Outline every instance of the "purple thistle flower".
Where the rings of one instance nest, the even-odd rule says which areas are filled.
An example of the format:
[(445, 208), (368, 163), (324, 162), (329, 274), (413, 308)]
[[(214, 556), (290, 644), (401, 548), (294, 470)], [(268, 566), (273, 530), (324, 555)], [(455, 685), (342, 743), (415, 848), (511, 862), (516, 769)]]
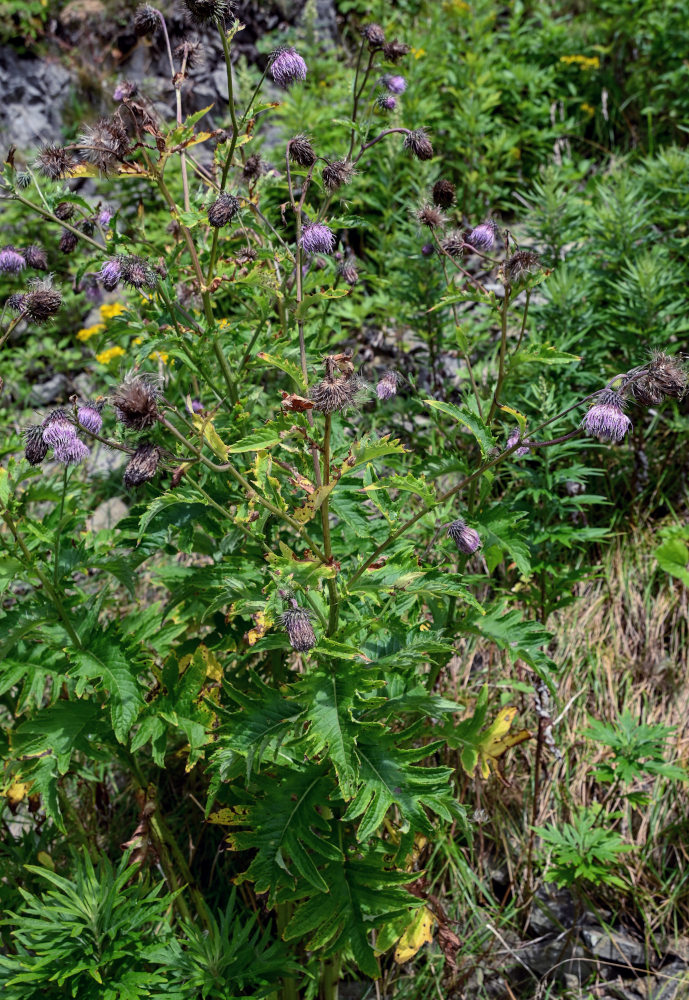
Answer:
[(105, 262), (102, 266), (99, 275), (104, 287), (108, 291), (113, 291), (117, 286), (121, 277), (121, 265), (118, 259), (114, 258)]
[(291, 608), (284, 612), (281, 618), (281, 623), (287, 633), (292, 649), (303, 652), (308, 651), (316, 645), (317, 641), (311, 621), (311, 616), (310, 612), (300, 607), (295, 599), (291, 597), (290, 602)]
[(480, 537), (475, 529), (470, 528), (463, 519), (460, 518), (455, 520), (449, 525), (447, 533), (450, 538), (455, 542), (459, 551), (466, 555), (470, 555), (477, 551), (481, 544)]
[(390, 94), (382, 94), (377, 97), (376, 102), (377, 107), (385, 111), (394, 111), (397, 106), (397, 101), (395, 97)]
[(73, 438), (61, 440), (53, 447), (53, 454), (55, 459), (64, 464), (78, 464), (90, 455), (90, 449), (78, 438), (75, 435)]
[(381, 81), (390, 93), (396, 95), (401, 95), (406, 89), (407, 84), (406, 80), (403, 76), (386, 74)]
[(37, 245), (32, 245), (21, 251), (22, 256), (23, 256), (28, 267), (38, 270), (48, 271), (48, 264), (46, 251), (41, 247)]
[(623, 413), (623, 401), (619, 393), (612, 390), (604, 390), (587, 412), (582, 421), (581, 426), (588, 435), (596, 437), (601, 441), (616, 443), (622, 441), (632, 426), (631, 420)]
[(306, 80), (307, 66), (303, 58), (291, 47), (285, 47), (277, 50), (272, 57), (270, 70), (274, 80), (281, 87), (288, 88), (293, 82)]
[(118, 83), (115, 88), (112, 94), (113, 101), (122, 101), (127, 100), (136, 95), (137, 91), (137, 84), (126, 80)]
[[(509, 435), (505, 447), (510, 448), (520, 440), (520, 432), (515, 427)], [(531, 449), (527, 446), (520, 446), (515, 450), (514, 454), (520, 457), (529, 453)]]
[(435, 251), (435, 246), (432, 244), (424, 244), (421, 249), (422, 256), (428, 257), (432, 256)]
[(100, 211), (98, 217), (98, 221), (99, 225), (103, 228), (107, 228), (109, 225), (114, 215), (112, 209), (105, 205)]
[(334, 249), (335, 242), (335, 238), (333, 233), (328, 226), (322, 223), (312, 222), (304, 224), (300, 241), (300, 245), (304, 252), (310, 255), (322, 253), (327, 254), (332, 254)]
[(42, 424), (43, 432), (43, 439), (46, 444), (53, 448), (60, 445), (65, 445), (73, 439), (76, 439), (76, 430), (74, 426), (63, 409), (57, 409), (50, 412)]
[(478, 225), (467, 235), (466, 242), (471, 245), (474, 249), (481, 251), (489, 251), (493, 249), (496, 243), (497, 227), (495, 223), (489, 220)]
[(0, 271), (8, 273), (19, 273), (26, 265), (26, 261), (20, 252), (10, 245), (5, 245), (0, 251)]
[(102, 418), (101, 414), (102, 404), (88, 403), (78, 407), (77, 415), (79, 423), (88, 431), (95, 434), (99, 432), (102, 426)]
[(192, 412), (196, 414), (204, 412), (204, 407), (202, 403), (197, 399), (193, 399), (191, 402), (191, 408)]
[(383, 401), (388, 400), (396, 396), (399, 379), (399, 374), (393, 370), (389, 370), (383, 376), (376, 386), (376, 392), (378, 399)]

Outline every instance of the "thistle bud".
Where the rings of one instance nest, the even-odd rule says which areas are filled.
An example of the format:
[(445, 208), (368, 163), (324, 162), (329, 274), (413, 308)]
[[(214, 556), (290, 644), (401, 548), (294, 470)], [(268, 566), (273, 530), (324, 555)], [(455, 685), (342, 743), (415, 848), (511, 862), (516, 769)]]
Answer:
[(200, 24), (208, 24), (214, 21), (218, 21), (222, 22), (229, 13), (232, 6), (230, 0), (182, 0), (184, 6), (194, 21)]
[(410, 130), (405, 136), (403, 146), (407, 149), (418, 159), (423, 161), (431, 159), (434, 154), (432, 145), (424, 128)]
[(385, 74), (381, 79), (382, 84), (391, 94), (400, 95), (406, 90), (407, 83), (405, 78), (400, 75)]
[(255, 153), (247, 158), (242, 171), (242, 175), (245, 180), (250, 181), (258, 179), (263, 174), (263, 165), (260, 154)]
[(496, 244), (497, 230), (496, 224), (489, 220), (472, 229), (466, 238), (466, 242), (479, 251), (489, 251), (493, 250)]
[(29, 463), (33, 466), (41, 464), (47, 455), (48, 445), (43, 438), (43, 428), (40, 426), (32, 426), (27, 429), (24, 434), (25, 442), (25, 457)]
[(470, 555), (477, 551), (481, 544), (481, 540), (476, 530), (469, 527), (463, 519), (460, 518), (453, 521), (449, 526), (447, 532), (448, 536), (454, 541), (459, 551), (466, 555)]
[(395, 97), (390, 94), (380, 94), (376, 99), (376, 106), (381, 110), (389, 112), (394, 111), (397, 106), (397, 101)]
[(321, 254), (332, 254), (335, 243), (335, 238), (333, 233), (328, 226), (322, 223), (314, 222), (304, 224), (300, 240), (300, 245), (304, 252), (310, 255)]
[(537, 254), (531, 251), (525, 250), (514, 252), (506, 261), (503, 266), (503, 272), (505, 284), (510, 284), (520, 280), (529, 274), (535, 273), (540, 267), (540, 260)]
[(123, 476), (123, 482), (126, 488), (133, 488), (151, 480), (155, 476), (161, 456), (161, 451), (157, 446), (149, 442), (141, 442), (125, 468)]
[(382, 47), (385, 43), (385, 35), (381, 26), (375, 23), (371, 23), (364, 26), (361, 30), (361, 34), (366, 41), (371, 52)]
[(275, 82), (283, 88), (287, 88), (295, 82), (305, 80), (307, 73), (307, 66), (303, 58), (292, 47), (284, 47), (275, 51), (271, 58), (270, 71)]
[(99, 273), (99, 277), (106, 291), (112, 291), (118, 286), (122, 273), (120, 262), (118, 258), (114, 258), (107, 261), (103, 264)]
[(359, 277), (355, 259), (352, 255), (348, 255), (338, 266), (338, 272), (343, 279), (348, 285), (353, 286), (358, 283)]
[(67, 221), (71, 219), (74, 214), (75, 208), (73, 203), (65, 201), (66, 202), (60, 202), (56, 207), (54, 213), (56, 217), (61, 221)]
[[(517, 442), (521, 440), (521, 436), (519, 430), (516, 428), (511, 431), (507, 439), (506, 445), (507, 449), (513, 447)], [(514, 455), (521, 457), (529, 453), (531, 449), (527, 446), (521, 446), (515, 449)]]
[(101, 430), (102, 424), (102, 417), (101, 412), (104, 404), (101, 401), (96, 403), (87, 403), (80, 406), (77, 411), (77, 418), (80, 425), (93, 434), (97, 434)]
[(113, 394), (112, 400), (117, 419), (127, 428), (138, 431), (144, 430), (152, 426), (158, 420), (158, 404), (161, 394), (156, 380), (152, 376), (129, 374)]
[(632, 426), (630, 419), (626, 416), (623, 410), (623, 400), (619, 393), (612, 390), (605, 390), (598, 395), (597, 399), (584, 416), (581, 426), (588, 435), (598, 438), (600, 441), (616, 443), (622, 441)]
[(0, 272), (11, 273), (18, 273), (25, 268), (26, 264), (24, 256), (11, 245), (5, 245), (0, 251)]
[(35, 164), (38, 171), (45, 177), (52, 180), (57, 180), (66, 176), (77, 163), (71, 153), (62, 147), (55, 145), (47, 145), (40, 149)]
[(232, 220), (239, 210), (240, 204), (236, 197), (226, 192), (222, 192), (219, 196), (210, 206), (207, 213), (209, 224), (215, 228), (220, 228), (225, 226)]
[(78, 243), (78, 236), (70, 230), (63, 229), (59, 244), (60, 251), (65, 254), (69, 254), (73, 252)]
[(392, 40), (392, 41), (383, 45), (383, 52), (386, 59), (391, 62), (396, 63), (410, 51), (410, 46), (395, 39)]
[(281, 615), (281, 622), (287, 633), (292, 648), (297, 651), (305, 652), (311, 649), (316, 645), (317, 641), (311, 621), (311, 616), (309, 612), (299, 606), (293, 597), (290, 601), (291, 607)]
[(27, 266), (33, 269), (47, 271), (48, 267), (47, 253), (43, 248), (37, 245), (33, 245), (21, 251)]
[(421, 208), (417, 214), (418, 221), (430, 229), (436, 228), (442, 225), (445, 221), (441, 212), (435, 206), (427, 205)]
[[(157, 10), (148, 4), (141, 4), (137, 8), (134, 15), (133, 25), (135, 34), (139, 37), (153, 36), (161, 25)], [(122, 98), (115, 98), (116, 100)]]
[(332, 193), (342, 186), (349, 183), (353, 177), (354, 171), (353, 166), (348, 161), (333, 161), (327, 163), (322, 172), (322, 178), (324, 185), (328, 191)]
[(62, 296), (59, 290), (53, 287), (52, 278), (48, 277), (44, 279), (33, 279), (30, 283), (30, 291), (24, 295), (22, 303), (22, 314), (32, 323), (41, 324), (46, 322), (56, 315), (62, 304)]
[(25, 297), (25, 293), (13, 293), (6, 299), (6, 306), (17, 313), (21, 313), (23, 310), (23, 305)]
[(454, 202), (456, 190), (454, 184), (448, 180), (440, 178), (434, 185), (432, 191), (432, 198), (435, 205), (441, 208), (447, 209), (451, 207)]
[(121, 274), (121, 279), (124, 283), (137, 290), (144, 288), (156, 289), (159, 278), (155, 270), (144, 258), (134, 255), (118, 257)]
[(302, 133), (290, 140), (288, 144), (288, 154), (291, 161), (299, 165), (305, 167), (311, 167), (316, 161), (316, 155), (314, 150), (308, 137)]
[(430, 257), (434, 254), (435, 250), (435, 246), (432, 244), (424, 244), (421, 248), (421, 252), (424, 257)]
[(397, 395), (397, 389), (400, 377), (398, 373), (393, 370), (388, 370), (383, 376), (376, 386), (376, 393), (379, 400), (386, 401)]

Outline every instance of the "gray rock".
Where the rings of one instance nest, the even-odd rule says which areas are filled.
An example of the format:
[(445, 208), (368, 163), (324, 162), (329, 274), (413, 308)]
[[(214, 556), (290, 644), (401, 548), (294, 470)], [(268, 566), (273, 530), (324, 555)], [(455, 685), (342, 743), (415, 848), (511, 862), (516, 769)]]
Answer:
[(94, 532), (112, 528), (129, 513), (129, 508), (120, 497), (113, 497), (102, 503), (96, 508), (86, 522), (86, 530)]
[(647, 966), (645, 949), (642, 942), (625, 934), (613, 931), (605, 931), (601, 928), (583, 927), (580, 932), (582, 940), (590, 949), (594, 956), (604, 962), (616, 963), (627, 962), (632, 966), (644, 968)]
[(46, 405), (65, 398), (68, 390), (68, 380), (65, 374), (59, 373), (43, 383), (34, 385), (31, 390), (31, 400), (41, 405)]
[(660, 970), (652, 978), (656, 981), (648, 993), (648, 1000), (685, 1000), (689, 995), (689, 967), (683, 961), (674, 961)]
[(555, 980), (563, 981), (565, 975), (575, 976), (580, 983), (585, 982), (596, 969), (596, 961), (590, 957), (588, 952), (576, 938), (568, 940), (568, 934), (561, 934), (554, 937), (534, 941), (518, 951), (523, 963), (539, 976), (552, 976)]
[(0, 133), (4, 145), (15, 145), (21, 150), (26, 150), (35, 145), (60, 138), (64, 107), (69, 97), (72, 83), (69, 71), (57, 60), (49, 58), (38, 59), (18, 56), (11, 48), (1, 47), (0, 52), (0, 91), (4, 95), (0, 108)]

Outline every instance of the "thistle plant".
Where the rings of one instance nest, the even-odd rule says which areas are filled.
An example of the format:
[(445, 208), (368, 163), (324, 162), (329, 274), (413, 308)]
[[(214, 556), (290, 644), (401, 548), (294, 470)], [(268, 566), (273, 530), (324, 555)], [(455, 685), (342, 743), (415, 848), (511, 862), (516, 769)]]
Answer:
[[(364, 25), (348, 75), (352, 94), (328, 149), (316, 137), (316, 121), (268, 151), (258, 144), (275, 103), (264, 92), (272, 80), (287, 104), (313, 72), (295, 45), (273, 50), (253, 88), (239, 89), (232, 44), (242, 28), (226, 2), (184, 2), (200, 30), (217, 33), (224, 53), (229, 97), (222, 128), (184, 110), (191, 40), (173, 38), (162, 12), (145, 4), (134, 15), (137, 34), (162, 39), (170, 64), (175, 115), (165, 122), (141, 86), (117, 86), (118, 111), (83, 130), (76, 143), (45, 145), (20, 168), (11, 158), (4, 167), (1, 200), (43, 221), (46, 245), (0, 250), (0, 267), (10, 284), (0, 341), (5, 351), (62, 314), (68, 292), (84, 315), (87, 287), (116, 299), (122, 310), (81, 341), (95, 385), (24, 429), (24, 445), (0, 478), (2, 540), (25, 587), (7, 616), (3, 640), (14, 665), (47, 656), (49, 680), (20, 695), (21, 671), (2, 684), (12, 703), (6, 769), (39, 793), (45, 816), (64, 831), (72, 821), (74, 789), (95, 779), (96, 762), (114, 760), (118, 778), (140, 798), (181, 755), (203, 813), (189, 819), (195, 837), (213, 827), (222, 875), (199, 870), (162, 805), (143, 825), (183, 923), (220, 933), (205, 896), (227, 905), (229, 879), (240, 885), (248, 904), (292, 951), (280, 989), (283, 1000), (305, 995), (317, 979), (324, 1000), (334, 1000), (345, 967), (380, 976), (375, 936), (399, 927), (398, 939), (424, 900), (409, 891), (414, 840), (447, 823), (471, 837), (449, 735), (458, 712), (471, 731), (473, 706), (438, 697), (443, 673), (463, 635), (480, 635), (524, 667), (530, 682), (551, 679), (547, 630), (504, 602), (510, 588), (492, 585), (491, 570), (502, 564), (504, 578), (531, 575), (529, 542), (493, 492), (497, 474), (576, 438), (622, 446), (633, 421), (624, 411), (681, 395), (687, 382), (681, 361), (662, 352), (550, 415), (524, 415), (517, 393), (520, 362), (554, 363), (550, 345), (529, 345), (529, 308), (533, 290), (550, 277), (538, 254), (493, 218), (462, 219), (450, 180), (435, 178), (433, 135), (423, 122), (396, 123), (411, 85), (397, 69), (410, 50), (376, 24)], [(431, 390), (418, 389), (411, 370), (371, 366), (336, 309), (370, 292), (344, 201), (367, 184), (367, 173), (383, 149), (418, 178), (417, 222), (424, 227), (423, 255), (442, 291), (430, 306), (443, 318), (428, 344)], [(132, 512), (104, 538), (86, 524), (96, 449), (122, 454), (122, 482)], [(129, 209), (132, 182), (167, 214), (153, 236)], [(107, 185), (108, 209), (75, 193), (75, 177)], [(440, 372), (449, 337), (461, 364), (454, 386)], [(462, 765), (472, 778), (480, 752), (481, 715)], [(490, 325), (491, 349), (478, 359), (471, 323)], [(410, 400), (424, 413), (418, 443), (403, 417)], [(144, 564), (159, 598), (144, 607), (146, 590), (133, 572)], [(40, 524), (36, 507), (45, 480), (55, 510)], [(468, 561), (488, 570), (475, 594), (465, 573)], [(25, 270), (50, 266), (54, 277), (26, 280)], [(83, 848), (97, 850), (97, 837), (86, 829)], [(126, 353), (129, 371), (116, 371), (111, 362)], [(555, 364), (578, 360), (560, 351)]]

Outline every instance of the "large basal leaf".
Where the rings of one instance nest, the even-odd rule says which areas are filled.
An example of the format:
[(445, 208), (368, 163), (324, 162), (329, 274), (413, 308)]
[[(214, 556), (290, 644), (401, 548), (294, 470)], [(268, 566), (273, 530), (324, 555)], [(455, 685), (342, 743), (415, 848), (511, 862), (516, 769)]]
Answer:
[(126, 743), (131, 728), (144, 704), (143, 699), (129, 655), (121, 646), (115, 631), (111, 628), (92, 638), (87, 648), (71, 651), (69, 655), (74, 667), (70, 672), (71, 676), (78, 679), (77, 694), (82, 695), (89, 682), (94, 682), (95, 690), (106, 692), (114, 733), (120, 743)]

